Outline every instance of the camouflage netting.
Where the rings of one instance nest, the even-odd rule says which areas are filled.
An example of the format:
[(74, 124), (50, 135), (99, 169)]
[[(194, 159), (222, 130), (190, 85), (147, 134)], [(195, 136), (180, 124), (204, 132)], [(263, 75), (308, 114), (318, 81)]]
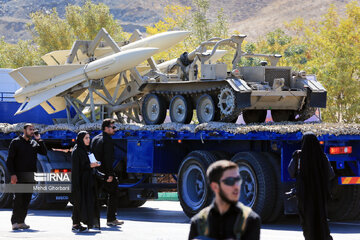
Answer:
[[(282, 134), (285, 133), (305, 132), (310, 131), (314, 132), (317, 136), (329, 134), (338, 136), (339, 135), (360, 135), (360, 124), (350, 124), (328, 123), (297, 123), (289, 122), (256, 124), (244, 125), (228, 123), (214, 122), (195, 125), (197, 124), (188, 124), (166, 123), (159, 125), (126, 124), (116, 124), (118, 130), (132, 130), (136, 131), (145, 130), (149, 131), (162, 130), (185, 131), (193, 132), (194, 133), (202, 130), (215, 131), (224, 131), (235, 134), (245, 134), (251, 132), (273, 132)], [(96, 123), (77, 125), (62, 124), (50, 125), (34, 124), (36, 128), (40, 130), (40, 133), (57, 130), (61, 130), (77, 132), (84, 130), (92, 131), (93, 130), (101, 130), (101, 122), (96, 122)], [(18, 132), (22, 132), (25, 123), (12, 124), (0, 123), (0, 132), (5, 133)]]

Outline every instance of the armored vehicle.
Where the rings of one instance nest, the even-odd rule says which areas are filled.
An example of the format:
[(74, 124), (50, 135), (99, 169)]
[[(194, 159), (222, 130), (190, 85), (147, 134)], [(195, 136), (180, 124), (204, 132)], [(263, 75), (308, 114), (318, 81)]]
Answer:
[[(199, 123), (214, 121), (231, 122), (236, 121), (241, 112), (246, 123), (257, 123), (264, 122), (267, 114), (267, 110), (271, 110), (272, 117), (275, 122), (288, 121), (303, 121), (315, 114), (316, 107), (326, 108), (326, 90), (316, 79), (315, 75), (306, 75), (305, 71), (295, 72), (289, 67), (280, 67), (276, 66), (281, 56), (277, 54), (271, 55), (245, 53), (241, 51), (241, 45), (246, 35), (237, 35), (227, 39), (221, 39), (215, 38), (201, 44), (197, 49), (190, 53), (184, 53), (174, 62), (166, 67), (166, 81), (162, 80), (161, 76), (151, 72), (147, 75), (153, 80), (140, 85), (141, 92), (145, 93), (142, 103), (142, 115), (146, 124), (158, 124), (164, 121), (168, 108), (171, 121), (181, 123), (189, 123), (193, 116), (193, 109), (195, 109)], [(232, 63), (232, 68), (229, 72), (225, 63), (211, 63), (210, 59), (215, 55), (219, 47), (224, 45), (228, 45), (236, 49)], [(238, 66), (242, 57), (264, 57), (271, 63), (268, 67), (266, 61), (262, 61), (260, 66)], [(211, 46), (213, 51), (205, 50)]]

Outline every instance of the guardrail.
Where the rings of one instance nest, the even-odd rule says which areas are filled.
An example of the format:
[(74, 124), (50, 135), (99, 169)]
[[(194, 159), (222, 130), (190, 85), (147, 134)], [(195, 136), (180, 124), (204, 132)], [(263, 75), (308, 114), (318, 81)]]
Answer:
[(14, 96), (14, 92), (0, 92), (0, 102), (14, 102), (15, 100)]

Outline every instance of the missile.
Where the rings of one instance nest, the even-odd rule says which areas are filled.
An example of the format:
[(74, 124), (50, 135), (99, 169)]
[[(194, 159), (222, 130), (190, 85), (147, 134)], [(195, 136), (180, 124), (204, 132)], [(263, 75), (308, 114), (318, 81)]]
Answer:
[[(179, 58), (176, 58), (157, 64), (157, 68), (162, 72), (165, 73), (169, 73), (170, 68), (175, 65), (178, 59)], [(223, 57), (227, 52), (227, 50), (216, 50), (215, 54), (207, 61), (204, 63), (208, 64), (210, 62), (208, 61), (214, 62)], [(150, 66), (140, 66), (142, 67), (138, 67), (138, 69), (141, 73), (143, 75), (150, 71)], [(204, 53), (207, 54), (211, 54), (212, 50), (208, 50)]]
[[(132, 49), (145, 47), (158, 48), (158, 52), (164, 51), (180, 42), (184, 40), (185, 38), (190, 32), (186, 31), (169, 31), (153, 35), (152, 36), (135, 41), (124, 46), (120, 47), (120, 51), (124, 51)], [(66, 63), (67, 58), (70, 53), (70, 50), (58, 50), (46, 54), (41, 58), (49, 65), (56, 65), (60, 64), (62, 65)], [(94, 55), (99, 59), (113, 54), (113, 50), (109, 47), (105, 47), (103, 48), (96, 48)], [(84, 62), (88, 57), (86, 54), (78, 53), (77, 59), (79, 59), (78, 62)]]
[(190, 32), (186, 31), (167, 31), (169, 32), (165, 32), (157, 34), (151, 36), (131, 43), (127, 45), (120, 47), (121, 51), (141, 47), (151, 47), (158, 48), (158, 52), (164, 51), (176, 44), (184, 40), (185, 38)]
[(22, 87), (16, 91), (14, 96), (17, 102), (23, 103), (14, 115), (27, 111), (40, 104), (62, 93), (78, 84), (91, 79), (98, 79), (113, 75), (125, 70), (132, 68), (154, 55), (159, 50), (156, 48), (136, 48), (119, 52), (103, 58), (94, 61), (84, 65), (77, 64), (54, 66), (44, 66), (22, 67), (10, 72), (10, 74), (19, 84)]

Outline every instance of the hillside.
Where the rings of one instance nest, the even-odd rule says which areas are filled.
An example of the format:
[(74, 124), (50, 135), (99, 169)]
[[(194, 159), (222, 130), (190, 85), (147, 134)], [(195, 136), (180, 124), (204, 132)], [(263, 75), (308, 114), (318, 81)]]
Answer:
[[(290, 21), (297, 17), (302, 17), (306, 19), (319, 19), (321, 15), (326, 12), (330, 4), (334, 4), (344, 10), (344, 6), (351, 0), (305, 0), (301, 1), (291, 0), (210, 0), (211, 4), (210, 11), (212, 19), (221, 6), (227, 14), (230, 22), (231, 29), (248, 35), (250, 39), (256, 39), (257, 37), (282, 26), (284, 22)], [(0, 36), (3, 36), (7, 42), (16, 42), (20, 39), (31, 39), (30, 33), (26, 30), (26, 24), (30, 23), (29, 16), (30, 13), (38, 10), (49, 11), (56, 6), (59, 15), (63, 17), (65, 12), (65, 7), (69, 4), (82, 4), (85, 0), (26, 0), (22, 1), (14, 0), (0, 0)], [(108, 5), (115, 18), (119, 20), (125, 31), (132, 32), (135, 28), (139, 28), (144, 32), (144, 26), (154, 23), (161, 19), (164, 15), (163, 9), (166, 5), (173, 4), (192, 6), (192, 0), (120, 0), (118, 1), (106, 0), (101, 1), (93, 0), (94, 3), (102, 2)]]

